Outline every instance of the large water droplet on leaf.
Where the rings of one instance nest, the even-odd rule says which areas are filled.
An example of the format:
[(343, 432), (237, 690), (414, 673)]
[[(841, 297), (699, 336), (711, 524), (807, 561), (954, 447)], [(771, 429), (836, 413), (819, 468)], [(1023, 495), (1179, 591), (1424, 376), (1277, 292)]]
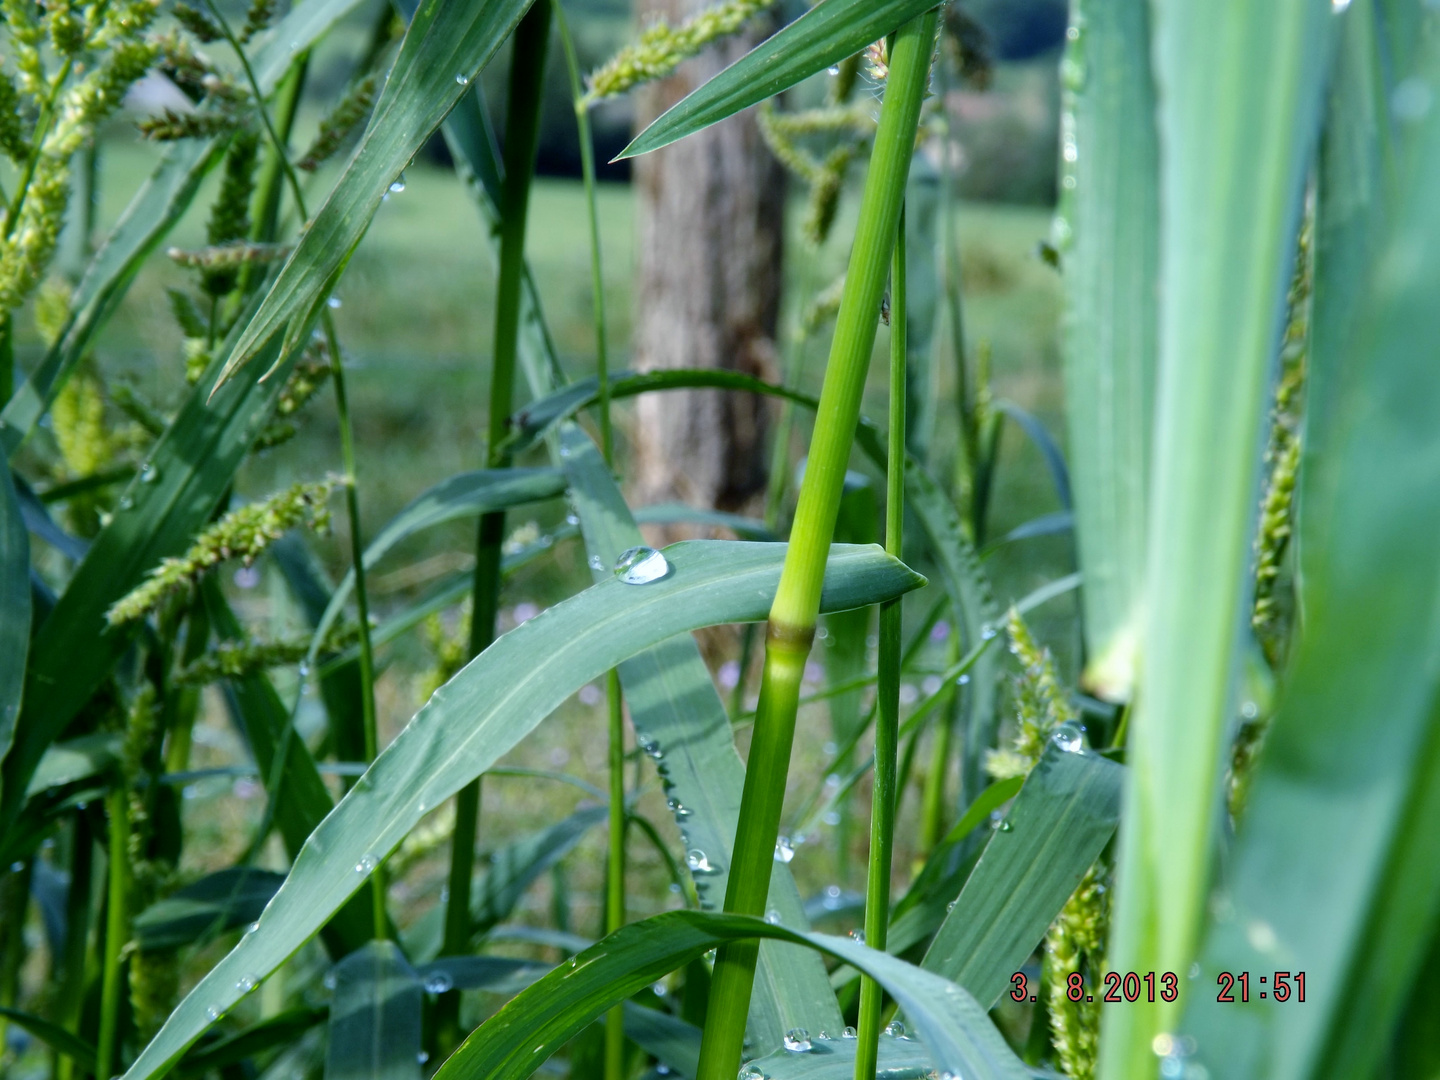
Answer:
[(788, 1030), (784, 1037), (784, 1046), (787, 1051), (799, 1053), (811, 1051), (812, 1045), (807, 1029), (796, 1027)]
[(625, 550), (617, 559), (613, 568), (616, 576), (623, 584), (642, 585), (662, 579), (670, 570), (669, 564), (662, 553), (646, 546), (638, 546)]

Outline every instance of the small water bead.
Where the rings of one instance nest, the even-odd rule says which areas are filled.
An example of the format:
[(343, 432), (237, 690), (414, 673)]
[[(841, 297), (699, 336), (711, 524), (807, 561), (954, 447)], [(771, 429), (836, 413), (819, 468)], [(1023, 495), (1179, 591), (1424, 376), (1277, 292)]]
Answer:
[(467, 86), (470, 81), (468, 76), (462, 73), (455, 75), (455, 81), (457, 85), (463, 86)]
[(1086, 748), (1086, 730), (1084, 726), (1074, 721), (1066, 721), (1058, 726), (1051, 735), (1051, 741), (1062, 751), (1068, 753), (1084, 753)]
[(253, 975), (246, 974), (241, 976), (237, 981), (234, 988), (242, 994), (248, 994), (256, 987), (257, 981)]
[(653, 983), (651, 988), (653, 993), (658, 997), (662, 998), (668, 996), (668, 988), (663, 981), (658, 981)]
[(159, 477), (159, 471), (152, 463), (146, 463), (141, 470), (140, 475), (141, 483), (152, 484), (158, 481)]
[(431, 994), (441, 994), (450, 991), (454, 986), (453, 978), (445, 971), (436, 971), (427, 976), (424, 981), (424, 989)]
[(641, 736), (638, 742), (639, 749), (647, 755), (654, 759), (659, 759), (661, 756), (660, 746), (657, 740), (647, 736)]
[(838, 65), (833, 65), (828, 68), (828, 74), (832, 77), (837, 77), (840, 73), (840, 69)]
[(956, 678), (956, 684), (961, 686), (966, 685), (970, 682), (970, 678), (969, 674), (962, 674)]
[(1242, 717), (1248, 720), (1254, 720), (1258, 715), (1259, 711), (1257, 703), (1253, 701), (1245, 701), (1242, 705), (1240, 710)]
[(417, 1052), (416, 1059), (418, 1064), (423, 1065), (427, 1063), (430, 1056), (427, 1051), (422, 1050)]
[(738, 1080), (767, 1080), (766, 1075), (761, 1068), (753, 1064), (747, 1064), (739, 1070)]
[(768, 924), (775, 925), (779, 925), (781, 921), (780, 913), (774, 909), (770, 909), (765, 916), (765, 920)]
[(845, 1026), (842, 1032), (842, 1039), (857, 1039), (857, 1029), (853, 1026)]
[(221, 1012), (217, 1006), (211, 1005), (206, 1008), (205, 1013), (207, 1019), (213, 1022), (220, 1018)]
[(334, 990), (338, 984), (338, 978), (334, 971), (329, 971), (323, 976), (322, 983), (325, 989), (330, 990)]
[(643, 545), (628, 549), (620, 554), (613, 567), (615, 575), (623, 584), (642, 585), (662, 579), (668, 574), (670, 567), (664, 555), (655, 549)]
[(774, 860), (787, 864), (794, 860), (795, 850), (789, 837), (782, 835), (777, 840), (774, 850)]
[(372, 873), (378, 865), (378, 859), (375, 855), (367, 853), (356, 863), (355, 870), (357, 873), (366, 874)]
[(797, 1028), (788, 1029), (784, 1037), (784, 1047), (787, 1051), (797, 1053), (809, 1052), (813, 1047), (806, 1028)]
[(835, 810), (829, 810), (822, 817), (822, 822), (828, 826), (835, 826), (839, 824), (841, 819), (839, 811)]
[(947, 913), (952, 912), (956, 906), (958, 902), (958, 897), (956, 900), (952, 900), (946, 904), (946, 909)]
[(389, 191), (396, 194), (403, 193), (406, 189), (406, 182), (403, 171), (389, 186)]
[(865, 931), (861, 928), (856, 928), (849, 931), (849, 937), (860, 944), (865, 944), (866, 938)]
[(684, 806), (679, 800), (672, 798), (667, 800), (667, 807), (674, 816), (679, 817), (686, 817), (690, 816), (692, 812), (689, 808)]
[(127, 494), (121, 498), (118, 504), (118, 509), (123, 510), (129, 510), (133, 508), (134, 504), (134, 498)]
[(904, 1037), (906, 1033), (905, 1025), (897, 1019), (889, 1023), (884, 1029), (884, 1033), (888, 1036), (899, 1038)]
[(707, 874), (717, 872), (704, 851), (696, 847), (687, 851), (686, 858), (687, 867), (695, 874)]
[(982, 627), (981, 634), (982, 640), (988, 641), (994, 639), (997, 635), (998, 631), (993, 625), (987, 624)]

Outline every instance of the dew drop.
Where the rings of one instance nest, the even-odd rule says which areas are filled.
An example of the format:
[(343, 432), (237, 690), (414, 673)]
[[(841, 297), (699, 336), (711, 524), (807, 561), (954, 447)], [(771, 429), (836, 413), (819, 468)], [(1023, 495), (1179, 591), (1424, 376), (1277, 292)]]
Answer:
[(397, 194), (404, 192), (406, 188), (406, 182), (403, 171), (389, 187), (389, 192)]
[(450, 991), (454, 985), (452, 977), (444, 971), (436, 971), (425, 977), (424, 988), (429, 994), (441, 994)]
[(998, 632), (993, 625), (987, 624), (981, 629), (981, 639), (988, 641), (994, 639)]
[(220, 1011), (218, 1007), (212, 1005), (207, 1007), (205, 1012), (207, 1019), (213, 1022), (219, 1019), (220, 1015)]
[(357, 863), (355, 867), (355, 872), (363, 874), (369, 874), (373, 872), (378, 864), (378, 859), (375, 855), (367, 853)]
[(152, 484), (159, 480), (159, 471), (152, 463), (146, 463), (141, 470), (140, 477), (142, 483)]
[(668, 988), (663, 981), (656, 981), (651, 987), (653, 993), (658, 997), (662, 998), (668, 996)]
[(967, 685), (970, 681), (970, 676), (967, 674), (963, 674), (957, 677), (956, 682), (957, 685)]
[(865, 944), (866, 938), (865, 931), (861, 928), (856, 928), (849, 931), (849, 937), (860, 944)]
[(830, 1041), (832, 1037), (825, 1030), (821, 1030), (816, 1037), (817, 1041)]
[(1352, 0), (1332, 0), (1332, 7), (1334, 12), (1338, 14), (1347, 10)]
[(259, 921), (249, 923), (245, 931), (247, 935), (257, 932), (259, 928)]
[(616, 576), (623, 584), (642, 585), (662, 579), (668, 574), (670, 567), (664, 555), (652, 548), (644, 546), (637, 546), (622, 552), (613, 567)]
[(753, 1064), (747, 1064), (739, 1071), (738, 1080), (767, 1080), (766, 1075), (759, 1067)]
[(241, 976), (237, 981), (234, 988), (242, 994), (247, 994), (255, 988), (256, 984), (256, 980), (254, 976), (247, 974)]
[(1051, 735), (1051, 741), (1062, 751), (1068, 753), (1084, 753), (1086, 748), (1086, 730), (1084, 726), (1074, 721), (1066, 721), (1058, 726)]
[(838, 810), (829, 810), (822, 817), (822, 822), (828, 826), (837, 826), (840, 822), (841, 816)]
[(692, 812), (689, 808), (684, 806), (678, 799), (671, 798), (667, 800), (667, 807), (674, 816), (683, 818), (690, 816)]
[(798, 1027), (787, 1030), (784, 1037), (784, 1048), (788, 1051), (796, 1053), (803, 1053), (811, 1050), (812, 1046), (807, 1029)]
[(781, 921), (780, 913), (774, 909), (770, 909), (765, 916), (765, 920), (768, 924), (775, 925), (779, 925)]
[(686, 862), (689, 869), (696, 874), (707, 874), (717, 872), (716, 868), (712, 865), (704, 851), (696, 847), (687, 851)]
[(884, 1034), (893, 1037), (899, 1038), (905, 1036), (906, 1030), (902, 1022), (894, 1020), (887, 1025), (884, 1030)]
[(334, 990), (338, 984), (338, 980), (337, 976), (333, 971), (329, 971), (323, 976), (322, 983), (325, 989), (330, 990)]
[(333, 310), (339, 310), (343, 305), (343, 301), (338, 297), (332, 296), (327, 299), (327, 307)]
[(428, 1062), (430, 1054), (426, 1051), (422, 1050), (417, 1052), (416, 1059), (418, 1064), (423, 1065)]
[(132, 509), (134, 505), (134, 501), (132, 497), (126, 494), (118, 503), (118, 509), (123, 511)]
[(774, 860), (788, 864), (793, 860), (795, 853), (793, 845), (789, 837), (782, 835), (777, 839), (774, 850)]
[(837, 77), (840, 73), (840, 69), (838, 65), (834, 65), (828, 68), (828, 74), (832, 77)]
[(953, 900), (947, 903), (946, 908), (947, 913), (953, 911), (956, 906), (958, 902), (958, 898), (955, 900)]
[(857, 1029), (853, 1026), (845, 1026), (842, 1032), (842, 1039), (857, 1039)]
[(1013, 826), (1007, 819), (1001, 821), (997, 828), (998, 831), (1003, 832), (1010, 832), (1013, 830)]
[(462, 73), (455, 75), (455, 81), (457, 85), (463, 86), (467, 86), (470, 80), (468, 76)]

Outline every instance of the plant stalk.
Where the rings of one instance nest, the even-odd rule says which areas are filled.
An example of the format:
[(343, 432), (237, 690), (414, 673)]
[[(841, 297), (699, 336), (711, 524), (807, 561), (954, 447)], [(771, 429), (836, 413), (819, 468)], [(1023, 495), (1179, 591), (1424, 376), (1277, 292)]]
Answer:
[[(902, 623), (901, 598), (897, 598), (880, 604), (877, 703), (874, 769), (864, 931), (867, 944), (878, 950), (885, 950), (889, 918), (894, 823), (897, 800), (897, 765)], [(904, 471), (906, 452), (906, 265), (905, 214), (902, 206), (895, 242), (891, 279), (891, 324), (885, 549), (894, 557), (901, 557), (904, 504)], [(883, 991), (874, 979), (862, 974), (854, 1077), (858, 1080), (873, 1080), (877, 1063)]]
[[(60, 997), (57, 1010), (60, 1023), (73, 1034), (80, 1035), (81, 1010), (83, 1005), (86, 961), (88, 957), (92, 877), (94, 857), (94, 845), (88, 812), (78, 811), (74, 816), (71, 836), (70, 879), (66, 902), (66, 928), (60, 972)], [(57, 1061), (56, 1074), (59, 1080), (72, 1080), (76, 1073), (75, 1062), (67, 1055), (60, 1055)]]
[[(766, 657), (725, 902), (725, 911), (761, 915), (767, 900), (805, 662), (812, 645), (823, 580), (875, 336), (935, 42), (938, 14), (934, 9), (904, 25), (894, 39), (889, 78), (866, 181), (858, 225), (787, 554), (767, 627)], [(739, 1069), (758, 948), (754, 940), (722, 947), (717, 955), (697, 1080), (732, 1080)]]
[(107, 1078), (114, 1074), (119, 1063), (119, 1019), (122, 991), (123, 948), (128, 936), (130, 872), (128, 857), (129, 824), (128, 815), (128, 793), (122, 784), (117, 784), (105, 798), (109, 824), (108, 847), (108, 885), (102, 971), (100, 1016), (96, 1053), (96, 1077)]
[[(487, 468), (508, 467), (509, 456), (498, 449), (505, 439), (513, 403), (529, 195), (538, 140), (543, 79), (552, 8), (548, 3), (534, 3), (515, 29), (508, 91), (503, 160), (500, 250), (486, 447)], [(457, 793), (455, 830), (452, 838), (443, 955), (464, 955), (470, 949), (470, 904), (482, 778), (476, 778)], [(505, 532), (505, 512), (482, 514), (477, 530), (475, 575), (473, 580), (469, 653), (473, 658), (495, 640), (501, 587), (502, 546)], [(459, 991), (448, 991), (436, 1003), (436, 1028), (442, 1052), (447, 1052), (460, 1042)]]

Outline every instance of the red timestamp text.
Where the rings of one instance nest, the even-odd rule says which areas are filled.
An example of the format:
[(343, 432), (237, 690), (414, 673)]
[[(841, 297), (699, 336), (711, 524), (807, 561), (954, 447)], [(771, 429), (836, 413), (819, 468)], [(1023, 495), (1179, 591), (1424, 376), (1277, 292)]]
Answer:
[[(1256, 980), (1255, 992), (1258, 999), (1285, 1002), (1293, 999), (1298, 1002), (1305, 1002), (1305, 972), (1277, 971), (1270, 975), (1259, 975)], [(1232, 973), (1222, 970), (1217, 979), (1218, 991), (1216, 1000), (1221, 1003), (1250, 1002), (1252, 993), (1251, 976), (1249, 972)]]

